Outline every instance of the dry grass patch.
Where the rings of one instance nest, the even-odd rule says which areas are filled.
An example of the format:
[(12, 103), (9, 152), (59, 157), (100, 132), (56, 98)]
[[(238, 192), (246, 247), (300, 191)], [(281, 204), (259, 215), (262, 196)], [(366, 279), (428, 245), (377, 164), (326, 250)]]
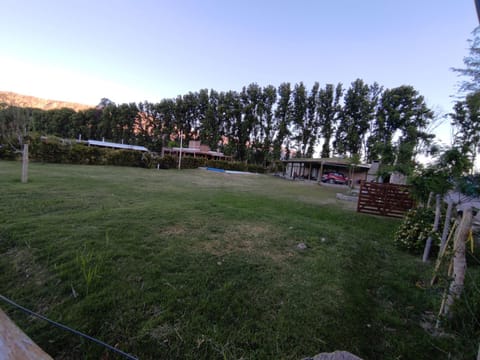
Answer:
[(170, 236), (183, 235), (187, 233), (187, 230), (184, 225), (180, 224), (173, 224), (175, 225), (168, 226), (164, 228), (162, 228), (158, 231), (164, 236)]
[(24, 282), (29, 282), (38, 286), (42, 286), (46, 283), (49, 276), (46, 270), (36, 262), (33, 254), (31, 248), (28, 247), (24, 248), (19, 247), (15, 247), (8, 250), (5, 254), (6, 258), (9, 258), (13, 269), (17, 274), (21, 274), (22, 277), (24, 277)]
[(217, 256), (224, 256), (239, 253), (246, 255), (265, 257), (276, 262), (281, 262), (294, 255), (293, 243), (285, 246), (280, 230), (270, 225), (262, 224), (231, 224), (226, 226), (220, 231), (209, 234), (207, 238), (199, 242), (198, 246), (208, 253)]

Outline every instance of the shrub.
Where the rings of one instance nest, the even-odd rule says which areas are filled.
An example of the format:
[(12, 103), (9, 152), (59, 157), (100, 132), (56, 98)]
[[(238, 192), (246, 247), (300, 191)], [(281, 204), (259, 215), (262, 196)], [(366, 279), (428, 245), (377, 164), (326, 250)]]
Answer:
[(432, 234), (432, 227), (434, 220), (434, 210), (430, 208), (417, 208), (409, 211), (404, 218), (402, 223), (394, 235), (394, 242), (397, 247), (416, 253), (420, 253), (423, 249), (426, 241), (430, 235), (434, 236), (432, 243), (432, 245), (438, 245), (438, 233)]
[(125, 166), (142, 167), (142, 153), (138, 151), (130, 150), (118, 150), (108, 149), (105, 153), (106, 164), (109, 165), (121, 166)]
[(184, 157), (182, 158), (181, 167), (183, 169), (194, 169), (206, 165), (207, 160), (202, 158)]
[(148, 155), (139, 151), (102, 148), (67, 142), (54, 137), (50, 137), (44, 141), (37, 138), (32, 141), (30, 156), (33, 160), (52, 163), (86, 164), (89, 165), (110, 165), (123, 166), (146, 167), (152, 167), (155, 162), (155, 154)]
[(176, 159), (172, 156), (171, 155), (167, 155), (158, 160), (158, 165), (160, 169), (168, 169), (175, 168), (175, 167), (177, 163)]
[(142, 167), (148, 168), (152, 168), (156, 166), (160, 158), (159, 158), (158, 154), (150, 152), (144, 152), (141, 157)]
[(17, 152), (13, 147), (6, 145), (0, 145), (0, 159), (11, 160), (15, 160), (21, 157), (21, 156), (20, 152)]

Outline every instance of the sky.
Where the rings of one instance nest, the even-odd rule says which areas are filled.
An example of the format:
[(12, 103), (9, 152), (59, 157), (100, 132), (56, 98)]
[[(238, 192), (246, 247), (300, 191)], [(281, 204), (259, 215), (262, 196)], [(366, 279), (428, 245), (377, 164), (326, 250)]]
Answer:
[[(377, 82), (386, 88), (411, 85), (424, 96), (428, 105), (440, 116), (451, 111), (459, 77), (450, 68), (463, 66), (463, 59), (468, 53), (468, 41), (478, 22), (473, 0), (229, 0), (118, 0), (114, 1), (98, 0), (2, 0), (0, 16), (0, 89), (38, 97), (97, 105), (102, 97), (118, 103), (147, 101), (154, 102), (206, 88), (219, 91), (240, 90), (252, 82), (262, 86), (304, 82), (309, 88), (317, 81), (322, 85), (342, 82), (346, 88), (359, 77), (369, 84)], [(444, 142), (449, 142), (450, 129), (447, 121), (435, 130)]]

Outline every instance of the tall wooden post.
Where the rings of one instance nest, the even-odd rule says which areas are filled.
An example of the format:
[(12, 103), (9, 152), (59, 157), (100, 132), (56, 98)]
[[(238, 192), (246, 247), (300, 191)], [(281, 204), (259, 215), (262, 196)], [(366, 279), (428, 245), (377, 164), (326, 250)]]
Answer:
[(441, 239), (440, 251), (442, 252), (444, 247), (445, 247), (446, 242), (450, 228), (450, 224), (451, 220), (453, 205), (453, 201), (450, 199), (448, 203), (445, 219), (444, 226)]
[(28, 181), (28, 165), (29, 161), (28, 156), (28, 143), (25, 143), (23, 147), (22, 158), (22, 169), (21, 182), (23, 183), (27, 183)]
[[(432, 231), (434, 233), (438, 231), (439, 224), (441, 215), (441, 195), (437, 193), (436, 198), (436, 206), (434, 223)], [(432, 235), (430, 235), (427, 240), (425, 246), (422, 261), (425, 262), (428, 260), (429, 255), (432, 243)]]
[(179, 155), (178, 170), (182, 169), (181, 168), (182, 153), (183, 143), (183, 131), (181, 131), (180, 134), (180, 148)]
[(465, 252), (466, 248), (465, 244), (472, 222), (472, 209), (465, 209), (459, 226), (458, 226), (454, 241), (453, 274), (453, 279), (448, 290), (448, 294), (441, 306), (440, 315), (449, 316), (449, 311), (454, 302), (459, 298), (463, 290), (466, 269), (467, 265), (466, 260), (466, 254)]
[(323, 167), (324, 163), (322, 160), (320, 163), (320, 168), (319, 173), (317, 177), (317, 182), (319, 183), (321, 182), (321, 178), (323, 174)]
[(0, 309), (0, 350), (1, 358), (3, 359), (48, 360), (52, 360), (52, 358), (39, 347)]

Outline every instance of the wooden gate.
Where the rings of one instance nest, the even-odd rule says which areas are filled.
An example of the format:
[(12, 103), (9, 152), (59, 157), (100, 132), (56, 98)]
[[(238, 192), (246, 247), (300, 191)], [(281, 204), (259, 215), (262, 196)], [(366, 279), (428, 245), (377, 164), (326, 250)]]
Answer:
[(357, 212), (394, 217), (402, 217), (406, 211), (414, 207), (415, 203), (411, 196), (409, 189), (410, 187), (405, 185), (387, 184), (362, 181), (359, 196), (357, 207)]

